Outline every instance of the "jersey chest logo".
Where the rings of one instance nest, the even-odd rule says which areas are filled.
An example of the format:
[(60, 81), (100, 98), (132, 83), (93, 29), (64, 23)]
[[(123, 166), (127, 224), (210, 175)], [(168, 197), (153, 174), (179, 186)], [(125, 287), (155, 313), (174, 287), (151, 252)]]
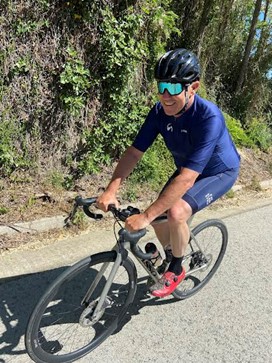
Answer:
[(173, 125), (170, 123), (168, 123), (166, 128), (167, 130), (168, 131), (173, 132)]

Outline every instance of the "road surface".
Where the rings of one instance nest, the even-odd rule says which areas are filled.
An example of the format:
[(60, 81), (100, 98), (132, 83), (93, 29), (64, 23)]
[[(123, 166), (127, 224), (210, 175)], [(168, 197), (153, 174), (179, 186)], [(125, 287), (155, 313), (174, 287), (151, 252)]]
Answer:
[[(94, 362), (99, 363), (142, 363), (146, 362), (167, 363), (194, 362), (205, 363), (268, 363), (272, 362), (272, 245), (271, 228), (272, 204), (223, 218), (229, 230), (229, 245), (221, 266), (209, 284), (192, 298), (180, 302), (163, 301), (143, 301), (140, 294), (137, 294), (135, 303), (131, 310), (130, 317), (122, 327), (93, 352), (77, 362), (84, 363)], [(25, 350), (23, 337), (28, 317), (36, 301), (50, 281), (62, 271), (64, 267), (59, 267), (52, 270), (12, 279), (5, 280), (0, 286), (0, 363), (32, 363)]]

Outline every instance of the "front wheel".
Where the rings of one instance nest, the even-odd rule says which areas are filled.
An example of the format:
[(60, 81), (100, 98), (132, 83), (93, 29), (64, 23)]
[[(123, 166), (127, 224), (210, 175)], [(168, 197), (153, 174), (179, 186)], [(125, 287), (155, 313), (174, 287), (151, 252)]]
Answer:
[(115, 331), (120, 321), (124, 317), (129, 305), (133, 300), (136, 289), (136, 271), (133, 262), (127, 257), (118, 268), (113, 280), (100, 308), (98, 309), (100, 298), (117, 257), (116, 251), (110, 251), (91, 256), (70, 267), (60, 275), (46, 291), (35, 308), (28, 323), (25, 340), (28, 353), (33, 360), (38, 363), (56, 363), (73, 362), (93, 350)]
[(222, 260), (226, 250), (228, 239), (228, 234), (226, 226), (221, 220), (212, 219), (203, 222), (194, 228), (191, 233), (191, 236), (183, 263), (186, 273), (185, 279), (181, 282), (173, 293), (173, 296), (178, 299), (184, 299), (190, 297), (196, 293), (207, 284), (218, 268)]

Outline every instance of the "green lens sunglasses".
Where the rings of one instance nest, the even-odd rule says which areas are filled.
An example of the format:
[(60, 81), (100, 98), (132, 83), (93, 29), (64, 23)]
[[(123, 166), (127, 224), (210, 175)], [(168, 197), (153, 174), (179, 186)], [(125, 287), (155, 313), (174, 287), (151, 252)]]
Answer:
[(160, 94), (162, 94), (167, 90), (171, 96), (177, 95), (181, 93), (183, 91), (184, 87), (181, 83), (177, 83), (163, 82), (159, 82), (157, 83), (158, 87), (158, 90)]

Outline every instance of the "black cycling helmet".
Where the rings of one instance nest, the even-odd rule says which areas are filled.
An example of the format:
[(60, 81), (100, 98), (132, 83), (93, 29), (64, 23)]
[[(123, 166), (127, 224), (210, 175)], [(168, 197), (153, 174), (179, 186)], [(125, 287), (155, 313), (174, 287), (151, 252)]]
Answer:
[(200, 66), (199, 61), (196, 55), (192, 52), (182, 48), (172, 50), (164, 54), (157, 62), (155, 69), (155, 76), (156, 80), (160, 81), (176, 83), (189, 84), (200, 78)]

